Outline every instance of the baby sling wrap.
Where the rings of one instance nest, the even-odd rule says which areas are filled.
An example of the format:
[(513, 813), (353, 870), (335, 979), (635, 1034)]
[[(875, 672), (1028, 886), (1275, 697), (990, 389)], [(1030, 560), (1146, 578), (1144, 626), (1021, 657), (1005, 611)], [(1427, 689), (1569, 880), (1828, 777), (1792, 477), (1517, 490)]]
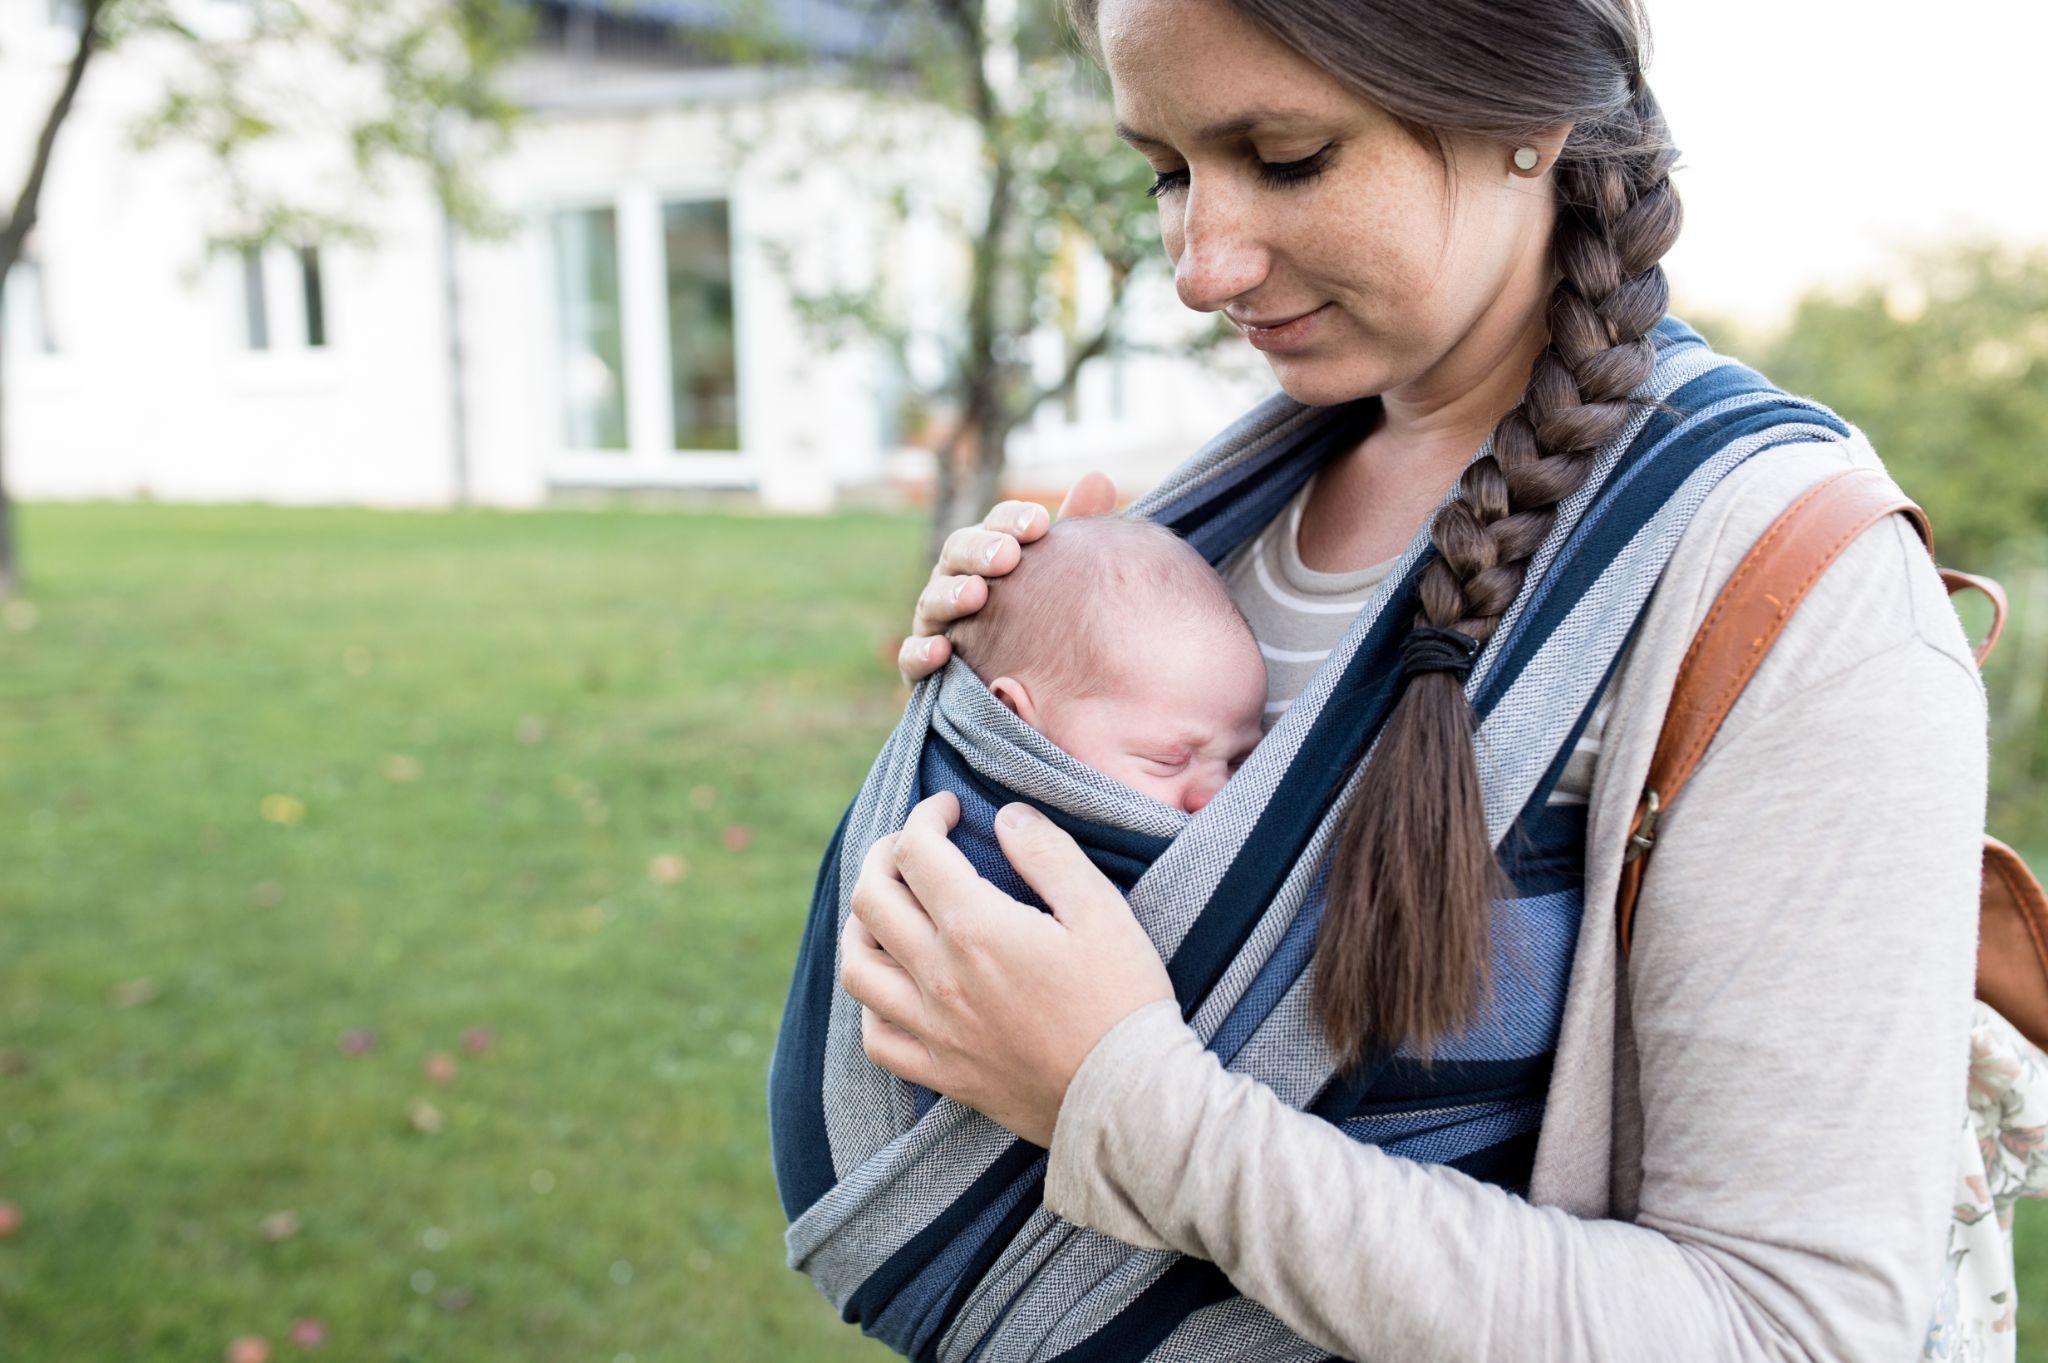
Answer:
[[(1072, 834), (1119, 887), (1164, 960), (1187, 1022), (1222, 1062), (1364, 1142), (1521, 1191), (1527, 1186), (1581, 905), (1586, 806), (1549, 798), (1686, 524), (1719, 479), (1747, 458), (1781, 444), (1846, 439), (1849, 428), (1824, 407), (1786, 395), (1670, 317), (1654, 330), (1657, 359), (1640, 407), (1559, 511), (1516, 600), (1469, 675), (1487, 826), (1515, 892), (1495, 905), (1494, 987), (1484, 1013), (1425, 1069), (1401, 1049), (1339, 1074), (1308, 1006), (1309, 971), (1335, 826), (1355, 784), (1349, 778), (1398, 698), (1400, 644), (1414, 615), (1417, 580), (1434, 553), (1426, 526), (1397, 561), (1311, 682), (1217, 797), (1193, 817), (1143, 797), (1077, 763), (1015, 718), (958, 660), (919, 685), (824, 855), (769, 1076), (772, 1157), (789, 1226), (787, 1255), (849, 1319), (909, 1357), (931, 1360), (1312, 1360), (1327, 1357), (1235, 1290), (1215, 1265), (1169, 1252), (1140, 1250), (1062, 1221), (1041, 1206), (1046, 1153), (965, 1107), (894, 1078), (864, 1056), (857, 1005), (837, 985), (836, 945), (863, 854), (933, 790), (954, 789), (963, 807), (955, 842), (1001, 889), (1034, 903), (994, 846), (992, 813), (1008, 800), (1026, 799)], [(1308, 408), (1277, 392), (1232, 424), (1126, 513), (1166, 523), (1214, 564), (1256, 535), (1324, 461), (1352, 447), (1370, 425), (1378, 399)]]

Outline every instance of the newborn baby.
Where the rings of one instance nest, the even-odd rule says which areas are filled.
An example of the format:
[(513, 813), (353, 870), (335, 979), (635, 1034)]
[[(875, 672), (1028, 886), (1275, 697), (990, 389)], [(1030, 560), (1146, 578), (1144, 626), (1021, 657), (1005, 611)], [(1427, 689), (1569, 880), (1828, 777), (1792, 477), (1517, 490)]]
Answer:
[(1023, 552), (1018, 568), (989, 582), (989, 601), (948, 631), (955, 652), (1011, 711), (1069, 755), (1136, 791), (1191, 814), (1204, 806), (1259, 741), (1267, 685), (1263, 655), (1221, 578), (1196, 551), (1164, 526), (1144, 520), (1099, 516), (1061, 521)]

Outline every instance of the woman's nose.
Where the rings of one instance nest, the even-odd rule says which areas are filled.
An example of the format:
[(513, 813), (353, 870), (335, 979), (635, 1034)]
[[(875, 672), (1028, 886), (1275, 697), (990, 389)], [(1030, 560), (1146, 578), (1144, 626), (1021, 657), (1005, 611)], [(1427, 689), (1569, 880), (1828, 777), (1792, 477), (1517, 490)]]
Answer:
[(1183, 304), (1194, 311), (1218, 311), (1234, 299), (1256, 288), (1266, 276), (1269, 257), (1257, 234), (1248, 205), (1227, 187), (1191, 185), (1182, 197), (1182, 217), (1178, 232), (1179, 250), (1175, 260), (1175, 288)]

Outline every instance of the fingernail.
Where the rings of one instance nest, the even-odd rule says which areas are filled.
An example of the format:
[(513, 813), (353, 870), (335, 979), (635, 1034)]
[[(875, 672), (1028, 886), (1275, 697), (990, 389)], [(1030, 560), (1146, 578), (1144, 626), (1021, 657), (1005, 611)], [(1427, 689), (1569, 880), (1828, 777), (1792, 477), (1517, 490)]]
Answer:
[(956, 584), (951, 588), (949, 595), (949, 608), (956, 608), (960, 605), (964, 590), (964, 581)]
[(1026, 532), (1035, 522), (1035, 514), (1028, 511), (1019, 515), (1014, 528), (1016, 533), (1020, 535)]
[(1000, 543), (992, 543), (985, 547), (980, 556), (980, 565), (985, 568), (992, 566), (1000, 547)]
[(1041, 821), (1043, 817), (1030, 804), (1020, 803), (1012, 803), (999, 812), (997, 822), (1013, 830), (1019, 830)]
[(935, 638), (927, 638), (920, 649), (920, 660), (926, 663), (931, 663), (936, 641)]

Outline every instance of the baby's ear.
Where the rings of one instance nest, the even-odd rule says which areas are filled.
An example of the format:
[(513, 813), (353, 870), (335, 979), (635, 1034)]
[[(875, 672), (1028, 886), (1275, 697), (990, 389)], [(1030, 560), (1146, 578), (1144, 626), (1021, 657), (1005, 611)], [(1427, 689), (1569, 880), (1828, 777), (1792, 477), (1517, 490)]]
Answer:
[(1035, 708), (1027, 688), (1018, 680), (1009, 676), (1002, 676), (989, 683), (989, 690), (998, 700), (1015, 713), (1027, 724), (1036, 726)]

